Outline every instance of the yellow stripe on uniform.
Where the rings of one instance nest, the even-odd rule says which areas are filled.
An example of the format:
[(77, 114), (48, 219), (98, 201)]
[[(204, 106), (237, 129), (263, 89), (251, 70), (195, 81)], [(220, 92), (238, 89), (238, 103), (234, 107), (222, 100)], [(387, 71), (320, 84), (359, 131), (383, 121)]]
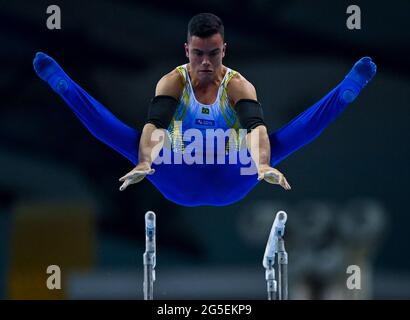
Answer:
[(182, 76), (184, 80), (184, 88), (182, 98), (184, 104), (184, 108), (181, 113), (179, 107), (177, 111), (173, 117), (170, 128), (171, 139), (172, 143), (172, 148), (174, 151), (178, 151), (177, 145), (179, 141), (181, 147), (181, 151), (184, 152), (184, 143), (182, 134), (180, 126), (175, 126), (174, 123), (176, 121), (183, 121), (187, 111), (189, 102), (190, 96), (188, 92), (186, 84), (187, 84), (187, 77), (188, 77), (186, 69), (182, 66), (178, 66), (176, 69)]
[(227, 94), (227, 90), (226, 89), (229, 82), (237, 73), (236, 71), (232, 70), (231, 70), (226, 79), (223, 85), (223, 87), (221, 97), (221, 110), (225, 121), (230, 128), (234, 129), (231, 133), (225, 150), (227, 155), (229, 152), (229, 147), (231, 143), (231, 139), (235, 139), (235, 147), (237, 151), (239, 148), (238, 130), (239, 128), (239, 120), (237, 116), (234, 119), (236, 120), (232, 123), (230, 120), (227, 114), (227, 110), (226, 109), (227, 107), (231, 109), (231, 111), (235, 112), (230, 104)]

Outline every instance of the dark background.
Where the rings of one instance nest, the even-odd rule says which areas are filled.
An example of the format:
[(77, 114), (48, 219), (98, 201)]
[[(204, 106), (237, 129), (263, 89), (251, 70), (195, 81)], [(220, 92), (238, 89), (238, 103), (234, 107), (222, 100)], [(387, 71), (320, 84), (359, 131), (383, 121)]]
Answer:
[[(5, 298), (142, 298), (142, 255), (144, 251), (144, 215), (147, 210), (156, 211), (158, 224), (156, 297), (173, 299), (242, 298), (265, 299), (265, 286), (262, 256), (275, 212), (280, 209), (288, 211), (287, 247), (290, 259), (290, 295), (294, 298), (322, 299), (341, 298), (410, 298), (410, 217), (408, 209), (409, 188), (410, 26), (410, 2), (328, 1), (157, 1), (150, 3), (138, 1), (0, 1), (0, 93), (0, 297)], [(277, 129), (314, 103), (339, 83), (359, 57), (370, 55), (378, 66), (378, 74), (352, 105), (318, 139), (289, 157), (278, 166), (292, 186), (292, 192), (261, 182), (244, 200), (226, 207), (184, 208), (168, 201), (146, 180), (120, 193), (118, 178), (133, 168), (131, 163), (90, 135), (59, 97), (33, 72), (32, 61), (37, 50), (53, 56), (75, 81), (126, 124), (141, 130), (157, 81), (176, 66), (187, 62), (183, 50), (188, 20), (198, 12), (211, 12), (223, 18), (228, 46), (224, 64), (238, 71), (255, 85), (271, 131)], [(46, 267), (53, 264), (59, 265), (63, 276), (62, 290), (45, 290)], [(347, 266), (355, 264), (362, 268), (362, 290), (346, 290)], [(362, 30), (348, 30), (346, 9), (351, 3), (361, 7)], [(62, 30), (47, 30), (47, 5), (60, 5), (62, 20)]]

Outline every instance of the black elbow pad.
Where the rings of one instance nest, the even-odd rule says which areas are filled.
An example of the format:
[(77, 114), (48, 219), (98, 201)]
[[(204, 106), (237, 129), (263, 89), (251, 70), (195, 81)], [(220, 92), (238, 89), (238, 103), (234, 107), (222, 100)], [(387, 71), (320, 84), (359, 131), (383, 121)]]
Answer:
[(171, 122), (173, 116), (177, 108), (179, 101), (173, 97), (164, 95), (158, 95), (153, 98), (149, 107), (147, 123), (150, 123), (154, 125), (158, 128), (167, 129)]
[(265, 125), (263, 112), (261, 104), (258, 101), (250, 99), (241, 99), (235, 104), (235, 108), (242, 128), (247, 129), (248, 132), (260, 125)]

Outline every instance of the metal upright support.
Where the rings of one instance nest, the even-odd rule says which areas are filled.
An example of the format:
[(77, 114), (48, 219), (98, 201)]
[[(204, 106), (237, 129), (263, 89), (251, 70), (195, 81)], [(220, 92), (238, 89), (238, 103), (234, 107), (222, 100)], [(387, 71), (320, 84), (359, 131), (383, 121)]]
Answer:
[(146, 242), (146, 249), (144, 254), (143, 254), (144, 274), (143, 290), (144, 294), (144, 300), (153, 300), (153, 287), (155, 279), (156, 253), (156, 220), (155, 213), (151, 211), (148, 211), (145, 216)]
[(288, 300), (288, 255), (285, 249), (285, 246), (283, 237), (279, 237), (278, 240), (277, 254), (278, 256), (278, 270), (279, 290), (278, 289), (279, 296), (279, 300)]
[(277, 294), (277, 282), (275, 279), (275, 270), (273, 266), (265, 270), (265, 278), (267, 282), (267, 286), (268, 300), (276, 300)]
[[(263, 258), (263, 265), (265, 269), (265, 279), (267, 282), (267, 286), (268, 300), (276, 300), (277, 298), (287, 300), (288, 298), (288, 289), (287, 272), (288, 258), (285, 249), (283, 235), (284, 237), (285, 224), (287, 220), (287, 214), (283, 211), (279, 211), (276, 215), (275, 219), (273, 223)], [(278, 271), (279, 286), (275, 278), (275, 261), (277, 256), (278, 261), (277, 265)]]

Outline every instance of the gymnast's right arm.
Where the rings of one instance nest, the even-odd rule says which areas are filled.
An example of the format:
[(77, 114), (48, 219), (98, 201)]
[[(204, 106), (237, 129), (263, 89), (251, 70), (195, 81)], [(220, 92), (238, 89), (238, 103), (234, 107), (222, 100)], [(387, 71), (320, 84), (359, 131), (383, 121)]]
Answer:
[(152, 174), (156, 171), (151, 168), (152, 163), (158, 155), (163, 146), (166, 135), (163, 131), (160, 139), (153, 138), (155, 130), (165, 130), (168, 128), (176, 109), (183, 90), (183, 82), (180, 73), (176, 70), (174, 70), (161, 78), (156, 87), (155, 96), (152, 100), (149, 109), (147, 121), (143, 129), (139, 144), (139, 162), (135, 168), (118, 180), (123, 183), (119, 191), (123, 191), (128, 185), (140, 182), (147, 174)]

